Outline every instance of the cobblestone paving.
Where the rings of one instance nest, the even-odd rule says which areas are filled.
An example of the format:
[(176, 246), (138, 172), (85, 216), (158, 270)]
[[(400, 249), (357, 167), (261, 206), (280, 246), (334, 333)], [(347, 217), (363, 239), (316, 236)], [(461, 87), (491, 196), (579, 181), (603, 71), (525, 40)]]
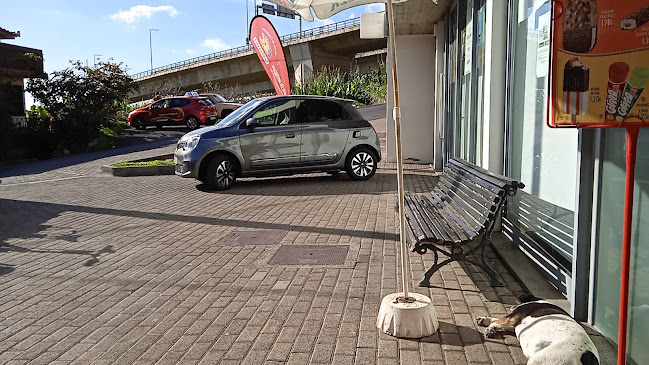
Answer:
[[(396, 181), (394, 165), (382, 164), (374, 179), (355, 183), (343, 175), (316, 174), (263, 179), (241, 179), (233, 189), (219, 193), (207, 191), (195, 181), (171, 176), (118, 178), (99, 173), (99, 165), (171, 152), (172, 146), (120, 156), (107, 157), (48, 170), (46, 164), (30, 172), (28, 166), (11, 176), (3, 175), (0, 194), (0, 364), (328, 364), (526, 364), (515, 336), (485, 340), (472, 319), (479, 315), (503, 316), (522, 289), (493, 253), (488, 254), (507, 286), (495, 289), (488, 286), (488, 278), (471, 265), (449, 264), (431, 278), (434, 287), (413, 289), (432, 298), (440, 321), (440, 333), (421, 340), (401, 340), (379, 333), (375, 323), (382, 296), (399, 291), (397, 218), (394, 209)], [(268, 263), (279, 248), (293, 245), (348, 245), (345, 263), (334, 265)], [(406, 171), (405, 181), (408, 191), (423, 192), (432, 189), (437, 178), (426, 165), (412, 165)], [(409, 256), (414, 286), (431, 262), (431, 258), (413, 254)], [(255, 234), (243, 235), (241, 241), (230, 239), (234, 232), (259, 231), (261, 237), (272, 229), (274, 242), (254, 242)]]

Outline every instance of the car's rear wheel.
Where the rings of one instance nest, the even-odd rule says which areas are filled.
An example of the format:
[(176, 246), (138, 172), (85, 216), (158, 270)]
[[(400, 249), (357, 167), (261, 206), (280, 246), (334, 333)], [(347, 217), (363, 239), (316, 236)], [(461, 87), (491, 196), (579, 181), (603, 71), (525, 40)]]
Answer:
[(226, 155), (218, 155), (209, 162), (207, 169), (206, 182), (209, 187), (216, 190), (225, 190), (231, 188), (234, 183), (235, 184), (237, 171), (236, 164), (232, 158)]
[(190, 130), (194, 130), (198, 128), (200, 124), (199, 120), (195, 117), (192, 116), (188, 117), (186, 121), (186, 125)]
[(375, 153), (368, 148), (362, 147), (352, 151), (348, 156), (346, 162), (346, 171), (349, 177), (353, 180), (357, 180), (361, 181), (370, 179), (375, 174), (377, 167), (377, 158)]
[(134, 123), (135, 128), (139, 130), (144, 130), (147, 128), (146, 121), (142, 118), (137, 118)]
[(224, 109), (221, 114), (221, 117), (224, 118), (234, 111), (230, 109)]

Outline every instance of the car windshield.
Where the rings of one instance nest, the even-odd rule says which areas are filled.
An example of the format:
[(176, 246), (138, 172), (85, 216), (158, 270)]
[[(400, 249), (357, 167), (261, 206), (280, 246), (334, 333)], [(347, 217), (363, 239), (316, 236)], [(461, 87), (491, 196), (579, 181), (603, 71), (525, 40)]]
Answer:
[(227, 127), (232, 126), (239, 122), (241, 116), (244, 116), (254, 109), (266, 100), (264, 99), (256, 99), (247, 103), (230, 114), (220, 121), (217, 125), (221, 127)]
[(228, 102), (224, 97), (219, 94), (213, 94), (213, 97), (219, 102)]

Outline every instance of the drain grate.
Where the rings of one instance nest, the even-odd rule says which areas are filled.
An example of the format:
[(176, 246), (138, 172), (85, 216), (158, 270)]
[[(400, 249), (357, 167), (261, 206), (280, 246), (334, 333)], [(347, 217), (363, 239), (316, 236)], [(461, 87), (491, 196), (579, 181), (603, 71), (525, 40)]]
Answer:
[(290, 265), (341, 265), (345, 263), (346, 257), (349, 249), (349, 245), (282, 245), (275, 255), (270, 259), (269, 264)]
[(224, 237), (215, 243), (217, 245), (272, 245), (279, 244), (289, 231), (283, 230), (257, 230), (255, 231), (234, 231)]

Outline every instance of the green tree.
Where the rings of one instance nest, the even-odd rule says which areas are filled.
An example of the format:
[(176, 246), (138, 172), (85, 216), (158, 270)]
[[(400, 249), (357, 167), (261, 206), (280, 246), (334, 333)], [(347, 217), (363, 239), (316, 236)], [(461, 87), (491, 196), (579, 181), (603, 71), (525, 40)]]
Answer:
[(74, 152), (84, 151), (90, 142), (97, 138), (101, 133), (101, 129), (108, 126), (118, 118), (123, 111), (128, 94), (137, 89), (138, 85), (126, 72), (119, 63), (101, 62), (93, 67), (86, 66), (77, 60), (68, 69), (53, 72), (48, 78), (40, 79), (28, 79), (26, 89), (48, 113), (28, 113), (28, 124), (33, 130), (42, 132), (44, 128), (58, 148), (64, 148)]

